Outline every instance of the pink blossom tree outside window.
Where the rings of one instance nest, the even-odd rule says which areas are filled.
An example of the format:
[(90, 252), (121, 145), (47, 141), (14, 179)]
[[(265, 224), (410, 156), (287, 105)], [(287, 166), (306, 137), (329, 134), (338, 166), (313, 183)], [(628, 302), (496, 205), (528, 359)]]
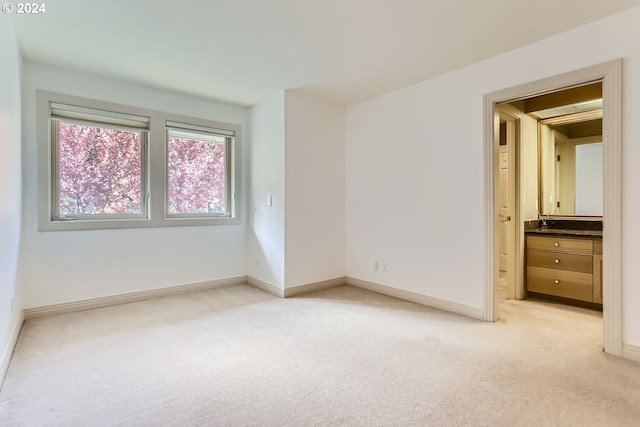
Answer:
[(168, 134), (167, 149), (167, 215), (211, 214), (224, 216), (228, 214), (227, 197), (227, 145), (226, 138), (221, 136), (192, 134), (170, 130)]
[(57, 165), (58, 183), (58, 215), (62, 217), (80, 215), (141, 215), (143, 207), (143, 135), (143, 131), (122, 130), (89, 125), (59, 122), (57, 127), (58, 137), (57, 141), (58, 159)]

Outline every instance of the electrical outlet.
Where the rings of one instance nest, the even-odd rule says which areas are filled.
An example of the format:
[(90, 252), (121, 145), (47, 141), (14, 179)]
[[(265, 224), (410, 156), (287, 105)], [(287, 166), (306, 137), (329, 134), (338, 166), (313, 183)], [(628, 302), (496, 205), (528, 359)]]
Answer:
[(382, 267), (382, 271), (385, 273), (387, 273), (389, 271), (388, 264), (384, 263)]

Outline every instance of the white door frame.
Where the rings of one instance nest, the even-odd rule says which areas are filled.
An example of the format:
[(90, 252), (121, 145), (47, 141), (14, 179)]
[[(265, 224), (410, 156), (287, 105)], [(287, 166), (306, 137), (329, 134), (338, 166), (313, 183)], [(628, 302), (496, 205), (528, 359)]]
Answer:
[(483, 320), (494, 321), (499, 319), (498, 305), (499, 249), (499, 199), (495, 196), (499, 183), (498, 169), (493, 166), (498, 163), (499, 147), (495, 126), (496, 104), (503, 102), (555, 91), (593, 81), (602, 80), (604, 112), (603, 123), (604, 165), (603, 255), (603, 301), (604, 347), (605, 352), (622, 357), (622, 234), (621, 230), (622, 218), (622, 154), (622, 59), (618, 59), (552, 77), (490, 93), (484, 96), (484, 191), (485, 267)]

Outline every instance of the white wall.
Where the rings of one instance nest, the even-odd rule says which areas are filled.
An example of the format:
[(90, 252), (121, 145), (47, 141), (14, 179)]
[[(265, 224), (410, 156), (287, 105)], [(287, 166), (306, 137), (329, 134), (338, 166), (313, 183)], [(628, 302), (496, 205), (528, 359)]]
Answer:
[[(481, 308), (483, 301), (484, 248), (483, 239), (483, 94), (618, 58), (624, 57), (623, 108), (623, 260), (623, 341), (628, 344), (640, 346), (640, 287), (636, 286), (640, 272), (640, 264), (634, 261), (640, 254), (640, 223), (633, 220), (640, 210), (640, 194), (634, 184), (640, 182), (640, 121), (640, 25), (640, 7), (544, 40), (473, 65), (349, 107), (347, 111), (346, 193), (347, 205), (347, 275)], [(389, 261), (390, 273), (373, 272), (373, 262), (377, 259)]]
[[(454, 74), (450, 74), (349, 107), (347, 111), (346, 150), (346, 242), (347, 276), (370, 281), (479, 308), (482, 303), (482, 235), (482, 190), (482, 97), (474, 79), (460, 79)], [(388, 265), (388, 272), (374, 270), (375, 261)]]
[(345, 251), (345, 194), (344, 107), (328, 104), (288, 90), (285, 94), (285, 127), (286, 131), (285, 148), (286, 181), (285, 245), (286, 287), (302, 285), (344, 276)]
[(36, 88), (99, 100), (164, 111), (241, 125), (246, 131), (248, 122), (248, 109), (207, 100), (135, 85), (81, 73), (25, 62), (23, 72), (22, 100), (23, 128), (23, 236), (21, 252), (21, 271), (25, 295), (25, 307), (29, 308), (85, 299), (245, 275), (246, 229), (246, 180), (243, 175), (246, 163), (246, 140), (239, 143), (239, 154), (242, 158), (240, 187), (241, 203), (240, 224), (211, 226), (60, 232), (37, 232), (37, 170), (35, 102)]
[[(252, 277), (284, 289), (285, 281), (285, 128), (284, 92), (280, 91), (270, 98), (250, 108), (250, 135), (249, 174), (250, 178), (249, 219), (247, 253), (247, 274)], [(267, 206), (267, 198), (271, 194), (272, 206)]]
[(523, 119), (521, 122), (522, 130), (521, 135), (522, 135), (520, 156), (521, 195), (521, 219), (524, 221), (538, 219), (538, 139), (538, 121), (527, 115), (523, 115)]
[[(249, 157), (250, 193), (247, 270), (249, 276), (282, 288), (308, 284), (344, 276), (344, 194), (344, 107), (336, 106), (290, 91), (278, 93), (250, 109), (250, 137), (251, 145)], [(268, 206), (266, 198), (272, 196), (272, 206)]]
[(540, 159), (542, 165), (540, 174), (541, 176), (541, 214), (546, 215), (552, 215), (561, 213), (556, 204), (558, 200), (558, 192), (557, 190), (560, 185), (556, 185), (556, 133), (552, 128), (545, 124), (540, 124)]
[[(0, 370), (6, 360), (5, 357), (10, 357), (9, 349), (12, 332), (16, 329), (22, 309), (22, 295), (17, 276), (21, 218), (21, 129), (20, 72), (21, 62), (11, 20), (7, 14), (0, 14), (0, 56), (2, 64), (0, 68), (0, 201), (0, 272)], [(4, 373), (0, 371), (0, 382)], [(12, 310), (12, 298), (14, 298)]]

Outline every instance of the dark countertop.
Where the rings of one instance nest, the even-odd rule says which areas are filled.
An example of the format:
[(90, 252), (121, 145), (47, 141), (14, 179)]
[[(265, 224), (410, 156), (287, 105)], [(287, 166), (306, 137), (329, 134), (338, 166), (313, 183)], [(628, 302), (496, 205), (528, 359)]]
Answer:
[(538, 228), (536, 229), (525, 230), (525, 234), (535, 234), (557, 236), (569, 236), (598, 238), (601, 239), (603, 234), (602, 230), (584, 230), (562, 229), (542, 229)]

